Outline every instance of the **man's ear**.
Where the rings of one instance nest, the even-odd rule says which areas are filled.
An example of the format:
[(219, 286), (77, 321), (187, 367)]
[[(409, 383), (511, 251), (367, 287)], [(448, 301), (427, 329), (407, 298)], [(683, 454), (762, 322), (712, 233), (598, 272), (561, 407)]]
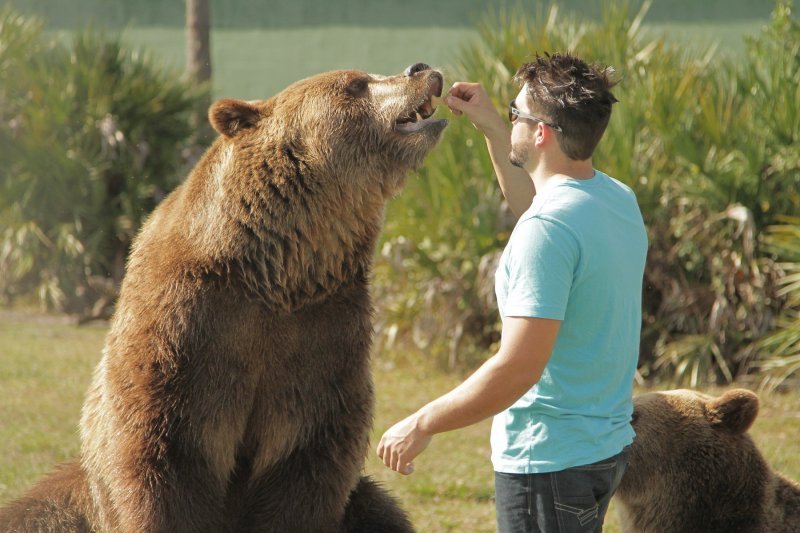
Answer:
[(537, 145), (544, 139), (545, 135), (545, 130), (546, 128), (544, 124), (537, 122), (536, 125), (536, 129), (534, 133), (534, 139)]
[(209, 121), (216, 131), (227, 137), (233, 137), (243, 130), (254, 127), (259, 121), (261, 117), (261, 113), (258, 107), (251, 103), (245, 101), (233, 99), (223, 99), (213, 103), (209, 110)]

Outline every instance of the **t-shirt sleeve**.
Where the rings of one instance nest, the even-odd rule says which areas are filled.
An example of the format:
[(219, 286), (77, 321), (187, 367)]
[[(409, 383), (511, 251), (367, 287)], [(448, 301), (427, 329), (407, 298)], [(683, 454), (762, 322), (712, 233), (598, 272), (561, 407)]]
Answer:
[(543, 218), (535, 217), (520, 222), (512, 235), (508, 267), (508, 294), (504, 312), (504, 316), (545, 318), (550, 319), (563, 320), (566, 312), (567, 303), (580, 256), (580, 250), (575, 236), (561, 223)]

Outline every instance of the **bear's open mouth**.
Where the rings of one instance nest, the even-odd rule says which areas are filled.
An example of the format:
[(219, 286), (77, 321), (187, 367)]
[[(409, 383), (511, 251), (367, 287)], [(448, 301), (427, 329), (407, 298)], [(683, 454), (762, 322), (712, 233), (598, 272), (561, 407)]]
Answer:
[(407, 114), (397, 119), (394, 127), (395, 131), (402, 133), (411, 133), (420, 131), (424, 129), (428, 126), (439, 122), (445, 119), (435, 119), (431, 118), (434, 113), (441, 98), (443, 81), (440, 75), (436, 75), (431, 77), (428, 93), (424, 97), (423, 101), (419, 104)]
[(433, 95), (429, 95), (427, 99), (420, 106), (413, 110), (410, 115), (397, 119), (395, 123), (395, 130), (403, 132), (408, 132), (417, 131), (422, 128), (428, 123), (433, 122), (427, 120), (432, 116), (436, 109), (436, 105), (433, 100)]

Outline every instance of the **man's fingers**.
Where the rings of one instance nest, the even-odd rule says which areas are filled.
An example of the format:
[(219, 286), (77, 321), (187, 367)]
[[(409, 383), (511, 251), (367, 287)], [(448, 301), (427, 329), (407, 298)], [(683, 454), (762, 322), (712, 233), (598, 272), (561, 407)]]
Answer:
[(413, 473), (414, 469), (413, 463), (405, 461), (404, 457), (401, 453), (391, 449), (391, 446), (385, 446), (382, 439), (376, 450), (378, 456), (384, 464), (387, 467), (401, 474), (406, 475)]
[(448, 92), (448, 94), (467, 101), (471, 100), (481, 89), (481, 85), (477, 83), (461, 82), (455, 82)]
[(386, 448), (383, 444), (382, 440), (378, 448), (378, 455), (386, 467), (391, 468), (392, 460), (392, 455), (391, 450)]
[(447, 95), (445, 99), (445, 103), (451, 110), (454, 114), (459, 115), (463, 114), (468, 107), (471, 106), (469, 102), (456, 96), (452, 95)]
[(387, 468), (403, 475), (410, 475), (414, 470), (412, 460), (430, 443), (431, 437), (415, 427), (415, 421), (411, 417), (396, 424), (384, 433), (376, 448), (377, 455)]
[(400, 458), (400, 453), (394, 449), (391, 444), (385, 443), (385, 439), (383, 437), (376, 448), (377, 455), (381, 459), (385, 466), (397, 472), (402, 473), (400, 465), (402, 464)]
[(377, 455), (382, 461), (384, 453), (383, 441), (381, 440), (376, 450)]
[(445, 97), (444, 101), (454, 114), (461, 115), (471, 104), (471, 100), (475, 93), (475, 84), (470, 84), (459, 82), (452, 87)]
[(401, 455), (398, 453), (393, 454), (391, 469), (401, 474), (401, 466), (402, 464), (401, 459)]
[(391, 469), (392, 467), (392, 459), (391, 454), (386, 454), (383, 460), (384, 464), (386, 467)]

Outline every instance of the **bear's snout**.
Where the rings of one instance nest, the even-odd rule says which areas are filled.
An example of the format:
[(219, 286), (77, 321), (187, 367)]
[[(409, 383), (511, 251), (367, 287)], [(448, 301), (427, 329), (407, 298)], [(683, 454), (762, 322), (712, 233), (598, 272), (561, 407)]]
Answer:
[(443, 88), (443, 76), (438, 72), (433, 72), (429, 80), (429, 88), (431, 96), (441, 97)]

